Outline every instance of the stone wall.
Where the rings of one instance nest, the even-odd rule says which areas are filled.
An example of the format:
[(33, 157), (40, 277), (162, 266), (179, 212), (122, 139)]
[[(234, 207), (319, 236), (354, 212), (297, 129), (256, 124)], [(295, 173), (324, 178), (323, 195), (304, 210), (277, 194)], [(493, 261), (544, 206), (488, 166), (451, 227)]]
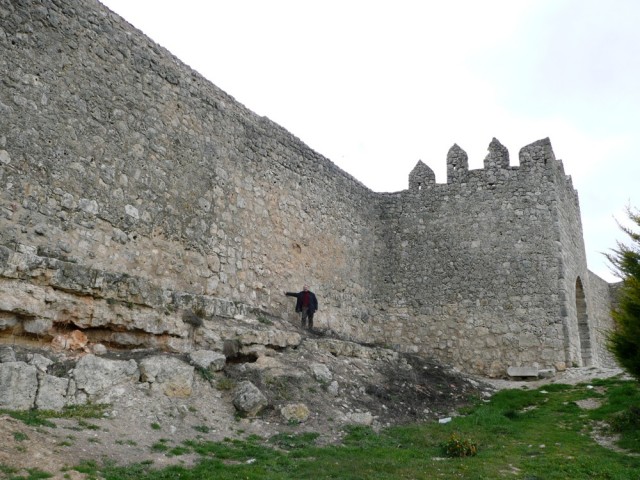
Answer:
[[(195, 344), (209, 348), (222, 341), (209, 319), (251, 315), (281, 316), (296, 323), (292, 301), (282, 294), (308, 282), (321, 300), (316, 325), (350, 338), (432, 356), (470, 372), (503, 375), (508, 366), (535, 365), (544, 368), (598, 362), (603, 358), (599, 328), (607, 324), (606, 287), (587, 271), (577, 195), (546, 139), (521, 149), (519, 167), (511, 166), (507, 149), (493, 139), (483, 169), (470, 171), (465, 151), (454, 145), (447, 156), (448, 184), (436, 184), (432, 170), (420, 161), (409, 175), (409, 190), (385, 195), (373, 192), (267, 118), (256, 115), (95, 1), (51, 0), (37, 3), (0, 0), (0, 232), (0, 338), (51, 339), (67, 328), (82, 328), (91, 340), (120, 348), (150, 344), (184, 352)], [(193, 336), (192, 326), (204, 329)]]
[(279, 126), (251, 112), (96, 2), (42, 2), (34, 9), (29, 2), (0, 2), (2, 87), (0, 92), (2, 211), (0, 242), (17, 250), (19, 244), (35, 248), (41, 255), (87, 264), (98, 270), (123, 272), (152, 281), (163, 289), (215, 296), (284, 314), (293, 308), (281, 291), (298, 289), (308, 281), (323, 299), (323, 322), (340, 326), (362, 302), (363, 292), (368, 289), (368, 275), (372, 192)]

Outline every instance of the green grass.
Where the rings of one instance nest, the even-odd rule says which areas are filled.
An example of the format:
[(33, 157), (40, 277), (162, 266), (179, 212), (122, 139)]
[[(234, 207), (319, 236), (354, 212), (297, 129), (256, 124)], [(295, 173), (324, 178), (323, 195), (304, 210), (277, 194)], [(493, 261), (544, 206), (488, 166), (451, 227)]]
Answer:
[[(186, 479), (338, 479), (342, 480), (379, 479), (510, 479), (547, 480), (586, 479), (627, 480), (640, 478), (640, 457), (607, 449), (597, 444), (589, 434), (595, 422), (613, 423), (622, 437), (620, 444), (632, 452), (640, 453), (637, 412), (634, 408), (640, 406), (640, 389), (637, 383), (614, 379), (592, 383), (603, 390), (582, 385), (549, 385), (536, 391), (508, 390), (497, 393), (488, 403), (480, 402), (448, 424), (431, 423), (390, 428), (377, 433), (367, 427), (348, 427), (340, 445), (319, 446), (316, 433), (280, 434), (266, 440), (254, 435), (243, 440), (227, 440), (220, 442), (191, 440), (178, 447), (170, 447), (163, 441), (156, 447), (170, 454), (196, 453), (201, 459), (194, 467), (174, 466), (158, 470), (147, 464), (119, 467), (108, 465), (86, 464), (80, 467), (91, 478), (103, 477), (107, 480)], [(448, 458), (445, 446), (451, 446), (452, 438), (464, 445), (477, 446), (477, 454), (458, 458)], [(602, 406), (589, 410), (580, 408), (576, 402), (589, 398), (598, 400)]]
[(0, 478), (10, 480), (36, 480), (50, 478), (54, 475), (35, 469), (27, 469), (21, 470), (0, 464)]
[(104, 413), (108, 406), (104, 404), (86, 404), (82, 405), (64, 407), (61, 411), (45, 410), (38, 410), (16, 411), (0, 409), (0, 414), (7, 414), (13, 418), (17, 419), (30, 426), (44, 426), (52, 428), (56, 427), (55, 423), (51, 422), (50, 419), (55, 418), (74, 418), (78, 419), (93, 418), (99, 418), (103, 417)]

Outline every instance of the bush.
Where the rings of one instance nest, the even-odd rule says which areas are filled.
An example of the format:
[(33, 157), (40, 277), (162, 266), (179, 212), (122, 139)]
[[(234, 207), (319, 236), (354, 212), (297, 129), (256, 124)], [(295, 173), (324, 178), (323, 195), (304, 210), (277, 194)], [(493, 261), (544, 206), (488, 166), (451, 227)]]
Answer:
[[(632, 229), (621, 226), (622, 230), (630, 237), (633, 242), (631, 246), (618, 242), (618, 247), (606, 256), (611, 263), (617, 275), (623, 280), (619, 290), (616, 305), (612, 312), (615, 327), (609, 334), (607, 340), (607, 346), (622, 368), (640, 381), (640, 233), (636, 233)], [(632, 222), (640, 227), (640, 211), (634, 211), (629, 208), (627, 214)]]
[(476, 444), (468, 440), (461, 439), (454, 433), (447, 442), (443, 443), (442, 446), (444, 453), (447, 457), (464, 457), (475, 456), (478, 450)]
[(638, 431), (640, 428), (640, 407), (632, 406), (627, 410), (622, 412), (613, 417), (610, 422), (611, 430), (616, 433), (620, 433), (630, 431)]

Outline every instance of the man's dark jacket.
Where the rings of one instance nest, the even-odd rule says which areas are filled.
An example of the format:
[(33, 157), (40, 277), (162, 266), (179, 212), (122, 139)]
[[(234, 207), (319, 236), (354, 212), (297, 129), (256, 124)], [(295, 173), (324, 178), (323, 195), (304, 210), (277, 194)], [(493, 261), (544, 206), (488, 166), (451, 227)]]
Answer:
[[(299, 292), (285, 292), (285, 295), (290, 296), (296, 297), (297, 299), (295, 310), (297, 312), (301, 312), (302, 310), (303, 294), (304, 296), (305, 291), (301, 291)], [(312, 313), (318, 310), (318, 303), (316, 295), (312, 291), (307, 291), (309, 294), (309, 311)]]

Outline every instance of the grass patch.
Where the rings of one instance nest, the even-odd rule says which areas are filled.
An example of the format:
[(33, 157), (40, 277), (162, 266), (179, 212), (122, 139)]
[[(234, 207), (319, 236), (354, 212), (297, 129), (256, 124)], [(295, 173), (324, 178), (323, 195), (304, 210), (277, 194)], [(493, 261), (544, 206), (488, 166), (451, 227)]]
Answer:
[(60, 418), (85, 419), (86, 418), (102, 418), (109, 405), (103, 404), (86, 404), (84, 405), (70, 406), (64, 407), (61, 411), (45, 410), (37, 410), (17, 411), (0, 409), (0, 414), (7, 414), (13, 418), (21, 421), (27, 425), (34, 426), (42, 426), (56, 429), (56, 425), (49, 419)]
[(236, 382), (232, 379), (225, 377), (223, 377), (218, 380), (216, 384), (216, 388), (221, 391), (227, 391), (231, 390), (236, 387)]
[[(623, 444), (632, 452), (640, 453), (640, 444), (635, 442), (637, 432), (635, 407), (640, 406), (640, 390), (637, 383), (614, 379), (592, 384), (600, 388), (590, 388), (586, 385), (550, 385), (538, 390), (507, 390), (496, 393), (488, 403), (479, 402), (448, 424), (431, 423), (390, 428), (377, 432), (368, 427), (356, 426), (347, 428), (339, 445), (321, 446), (317, 444), (318, 436), (315, 432), (281, 433), (268, 439), (253, 436), (245, 439), (216, 442), (190, 440), (173, 448), (160, 441), (162, 451), (172, 455), (195, 453), (201, 458), (193, 467), (178, 466), (156, 469), (147, 463), (124, 468), (112, 466), (85, 466), (85, 473), (114, 480), (137, 479), (143, 480), (180, 478), (185, 479), (306, 479), (377, 480), (450, 478), (479, 480), (500, 478), (557, 480), (578, 479), (626, 480), (639, 477), (640, 458), (607, 449), (597, 444), (589, 435), (597, 422), (617, 422)], [(601, 407), (590, 410), (579, 408), (577, 401), (597, 398)], [(442, 447), (447, 445), (453, 446), (451, 457)]]
[(36, 480), (50, 478), (54, 475), (35, 469), (25, 469), (21, 470), (1, 464), (0, 465), (0, 478), (4, 479), (13, 480)]
[(125, 440), (120, 439), (115, 441), (115, 443), (119, 445), (123, 445), (136, 446), (137, 444), (138, 443), (134, 441), (129, 439)]
[(209, 382), (213, 381), (215, 377), (213, 372), (210, 369), (201, 367), (202, 366), (197, 366), (196, 365), (195, 370), (200, 376), (200, 377)]
[(100, 427), (94, 424), (84, 421), (86, 420), (80, 419), (78, 422), (78, 426), (83, 429), (94, 430), (98, 430), (101, 428)]
[(308, 433), (292, 434), (279, 433), (269, 439), (269, 443), (270, 443), (284, 449), (288, 450), (306, 448), (314, 445), (317, 438), (318, 438), (319, 434), (312, 432), (306, 432)]
[(165, 452), (169, 450), (171, 448), (165, 443), (161, 441), (155, 443), (151, 446), (151, 450), (155, 452)]
[(21, 432), (13, 432), (13, 437), (15, 441), (24, 441), (28, 439), (28, 437), (25, 433)]

